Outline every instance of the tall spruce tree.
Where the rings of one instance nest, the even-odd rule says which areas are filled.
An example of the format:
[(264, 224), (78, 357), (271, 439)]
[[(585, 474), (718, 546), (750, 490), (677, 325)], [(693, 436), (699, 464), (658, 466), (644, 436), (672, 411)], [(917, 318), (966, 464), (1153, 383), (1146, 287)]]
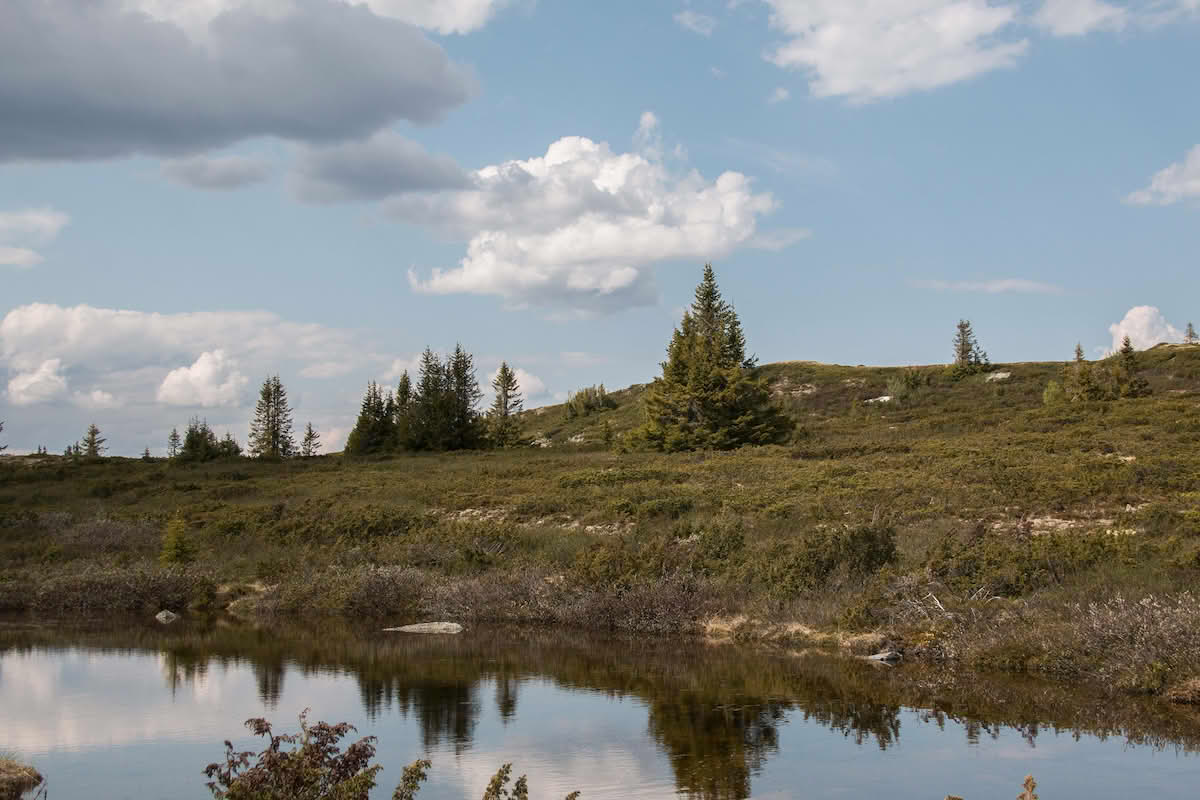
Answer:
[(514, 446), (520, 438), (520, 424), (516, 415), (521, 412), (523, 401), (516, 373), (503, 361), (492, 384), (495, 395), (488, 416), (489, 437), (493, 446), (502, 448)]
[(711, 264), (706, 264), (691, 307), (685, 312), (667, 347), (667, 360), (662, 363), (662, 377), (654, 379), (645, 396), (646, 423), (634, 433), (632, 441), (658, 450), (729, 449), (745, 444), (766, 444), (787, 440), (795, 423), (771, 404), (766, 382), (754, 377), (745, 350), (745, 340), (736, 312), (722, 299)]
[(447, 371), (441, 359), (427, 346), (419, 363), (417, 383), (411, 400), (408, 445), (413, 450), (443, 450), (448, 448), (450, 411), (448, 399)]
[(451, 439), (450, 450), (478, 448), (482, 442), (483, 434), (478, 407), (483, 395), (479, 386), (472, 356), (458, 343), (446, 364), (449, 394)]
[(249, 441), (249, 451), (252, 456), (260, 458), (287, 458), (294, 454), (294, 440), (292, 434), (292, 411), (288, 404), (286, 390), (277, 374), (266, 379), (262, 385), (251, 426)]
[(407, 370), (404, 371), (398, 381), (393, 406), (393, 417), (392, 421), (393, 435), (392, 449), (402, 449), (410, 446), (410, 424), (413, 406), (413, 389), (411, 379)]
[(301, 444), (301, 456), (305, 458), (311, 458), (317, 456), (321, 448), (320, 437), (319, 433), (315, 430), (310, 421), (306, 425)]
[(177, 428), (173, 428), (168, 438), (168, 445), (167, 450), (168, 458), (175, 458), (179, 453), (182, 442), (182, 440)]
[(82, 447), (83, 455), (89, 458), (100, 458), (107, 449), (105, 446), (106, 439), (100, 436), (101, 430), (93, 423), (89, 425), (82, 443)]
[(1187, 324), (1185, 335), (1185, 343), (1190, 344), (1197, 344), (1200, 340), (1197, 335), (1196, 329), (1190, 320)]
[(375, 381), (369, 382), (360, 409), (360, 413), (352, 430), (348, 436), (344, 451), (352, 455), (367, 455), (381, 453), (391, 448), (393, 444), (392, 430), (394, 405), (390, 397), (386, 401), (381, 389)]

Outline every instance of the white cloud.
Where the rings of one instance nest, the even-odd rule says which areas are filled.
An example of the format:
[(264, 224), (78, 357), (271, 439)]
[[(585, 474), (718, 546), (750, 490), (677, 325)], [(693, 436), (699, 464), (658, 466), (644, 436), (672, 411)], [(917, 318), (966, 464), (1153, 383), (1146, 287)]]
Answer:
[(317, 430), (320, 438), (320, 452), (324, 454), (338, 452), (344, 449), (345, 443), (351, 428), (346, 426), (333, 426)]
[(1126, 202), (1135, 205), (1168, 205), (1188, 199), (1200, 198), (1200, 145), (1195, 145), (1183, 161), (1169, 166), (1156, 173), (1147, 187), (1132, 193), (1126, 198)]
[(174, 182), (200, 189), (215, 190), (231, 190), (266, 180), (270, 174), (270, 168), (266, 163), (256, 159), (232, 155), (215, 157), (211, 156), (195, 156), (187, 158), (169, 160), (162, 165), (161, 170), (166, 177)]
[(220, 350), (202, 353), (191, 366), (173, 369), (163, 380), (156, 394), (157, 401), (168, 405), (209, 407), (236, 406), (240, 404), (248, 379), (237, 370), (237, 363)]
[(99, 389), (94, 389), (89, 393), (75, 392), (73, 395), (73, 401), (76, 406), (88, 409), (112, 409), (121, 407), (121, 402), (109, 392)]
[(776, 208), (771, 194), (754, 192), (749, 177), (729, 170), (710, 182), (695, 170), (677, 172), (662, 161), (657, 119), (650, 111), (643, 115), (635, 138), (636, 152), (614, 153), (608, 144), (576, 136), (560, 138), (542, 156), (485, 167), (475, 172), (473, 189), (407, 195), (386, 201), (392, 215), (470, 237), (466, 255), (454, 269), (434, 269), (427, 279), (410, 270), (410, 282), (417, 291), (442, 294), (467, 293), (499, 295), (511, 306), (543, 305), (565, 308), (572, 314), (650, 304), (656, 301), (651, 264), (674, 259), (713, 260), (752, 240), (759, 217)]
[(790, 98), (790, 91), (784, 87), (777, 87), (772, 92), (767, 99), (768, 104), (777, 104), (785, 101)]
[(292, 360), (300, 354), (312, 362), (354, 360), (362, 355), (352, 333), (315, 324), (289, 322), (270, 312), (194, 312), (171, 314), (100, 308), (84, 305), (69, 307), (36, 303), (11, 309), (0, 322), (0, 362), (17, 371), (29, 371), (47, 359), (58, 358), (70, 365), (95, 365), (109, 371), (178, 365), (182, 359), (195, 359), (199, 353), (221, 349), (240, 360), (265, 361)]
[(913, 285), (919, 288), (932, 289), (942, 291), (977, 292), (993, 294), (1004, 293), (1048, 294), (1062, 294), (1062, 288), (1051, 284), (1020, 278), (1009, 278), (981, 281), (961, 281), (923, 280), (913, 281)]
[(810, 90), (817, 97), (842, 96), (861, 103), (949, 85), (997, 69), (1013, 66), (1028, 48), (1028, 40), (1011, 35), (1019, 14), (1014, 4), (994, 4), (984, 0), (764, 0), (771, 6), (770, 25), (788, 38), (767, 54), (768, 60), (781, 67), (801, 70), (808, 74)]
[(717, 25), (717, 20), (711, 16), (690, 10), (684, 10), (674, 15), (674, 19), (677, 24), (686, 29), (705, 37), (711, 36)]
[(60, 359), (48, 359), (32, 370), (18, 374), (7, 383), (7, 394), (9, 402), (17, 406), (22, 406), (46, 403), (57, 399), (66, 393), (67, 381), (62, 372), (62, 363)]
[(722, 69), (715, 66), (710, 67), (710, 72), (712, 76), (718, 79), (723, 79), (727, 73)]
[[(498, 9), (508, 4), (507, 0), (351, 0), (351, 5), (366, 6), (377, 15), (398, 20), (443, 34), (472, 32), (485, 26)], [(279, 18), (294, 12), (302, 4), (300, 0), (124, 0), (123, 5), (128, 9), (140, 10), (157, 19), (171, 22), (200, 36), (218, 15), (231, 10), (247, 8), (270, 18)]]
[(1100, 0), (1046, 0), (1034, 17), (1034, 23), (1056, 36), (1075, 36), (1082, 35), (1098, 30), (1119, 30), (1125, 27), (1129, 13), (1127, 9), (1109, 4)]
[(1109, 330), (1112, 337), (1112, 348), (1110, 352), (1115, 352), (1121, 347), (1124, 336), (1129, 336), (1134, 347), (1140, 350), (1149, 348), (1164, 342), (1182, 342), (1184, 337), (1183, 331), (1168, 322), (1156, 306), (1138, 306), (1130, 309), (1121, 321), (1110, 325)]
[(40, 263), (44, 258), (30, 246), (43, 245), (53, 241), (69, 222), (69, 215), (53, 209), (44, 208), (0, 213), (0, 266), (14, 266), (20, 268), (28, 268)]

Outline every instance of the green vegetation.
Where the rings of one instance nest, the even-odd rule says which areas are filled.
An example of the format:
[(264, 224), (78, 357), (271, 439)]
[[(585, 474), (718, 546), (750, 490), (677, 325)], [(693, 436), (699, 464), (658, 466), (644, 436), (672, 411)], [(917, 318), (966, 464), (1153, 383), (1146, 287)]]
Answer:
[(956, 332), (953, 342), (953, 361), (950, 368), (949, 373), (954, 379), (959, 379), (980, 373), (990, 369), (991, 365), (987, 355), (979, 345), (972, 328), (970, 321), (961, 318), (956, 327)]
[(603, 384), (587, 387), (570, 393), (564, 408), (564, 419), (569, 421), (616, 408), (618, 403), (613, 396), (607, 392)]
[(520, 435), (520, 424), (518, 416), (524, 406), (517, 377), (506, 362), (502, 362), (492, 385), (495, 394), (488, 418), (488, 436), (493, 445), (501, 448), (514, 446), (518, 443)]
[[(610, 394), (617, 406), (599, 415), (568, 417), (563, 406), (517, 412), (521, 439), (549, 446), (462, 453), (381, 453), (356, 459), (327, 456), (285, 461), (6, 457), (0, 463), (0, 609), (71, 612), (229, 606), (241, 613), (279, 618), (293, 613), (436, 618), (661, 632), (719, 632), (741, 638), (798, 638), (838, 645), (861, 633), (883, 633), (911, 656), (1102, 681), (1115, 688), (1167, 694), (1200, 676), (1199, 612), (1191, 594), (1200, 571), (1200, 348), (1166, 345), (1093, 362), (998, 365), (994, 374), (956, 375), (939, 366), (897, 369), (782, 363), (748, 369), (727, 359), (721, 373), (764, 392), (794, 430), (790, 443), (725, 450), (728, 428), (679, 417), (660, 427), (665, 450), (706, 441), (712, 449), (674, 453), (623, 450), (646, 431), (643, 409), (690, 387), (637, 386)], [(436, 450), (481, 434), (470, 396), (446, 390), (474, 386), (469, 357), (459, 348), (448, 367), (430, 353), (412, 394), (371, 403), (407, 408), (408, 435)], [(678, 353), (716, 352), (716, 343), (735, 340), (718, 298), (704, 290)], [(1142, 378), (1149, 393), (1116, 391), (1059, 403), (1045, 387), (1065, 371)], [(193, 560), (162, 563), (162, 530), (176, 516), (185, 526)], [(725, 330), (706, 341), (695, 331)]]
[[(308, 723), (306, 710), (300, 714), (298, 734), (275, 734), (270, 723), (262, 718), (251, 718), (245, 723), (254, 735), (266, 737), (268, 744), (260, 753), (236, 752), (227, 740), (224, 763), (211, 763), (204, 770), (212, 796), (221, 800), (366, 800), (383, 766), (369, 763), (374, 758), (376, 737), (365, 737), (341, 749), (341, 740), (356, 729), (348, 723)], [(526, 776), (519, 777), (510, 792), (512, 764), (504, 764), (492, 778), (484, 792), (481, 800), (528, 800), (529, 792)], [(392, 796), (392, 800), (414, 800), (431, 767), (431, 762), (425, 759), (416, 761), (406, 767)], [(580, 792), (572, 792), (565, 800), (577, 800)]]

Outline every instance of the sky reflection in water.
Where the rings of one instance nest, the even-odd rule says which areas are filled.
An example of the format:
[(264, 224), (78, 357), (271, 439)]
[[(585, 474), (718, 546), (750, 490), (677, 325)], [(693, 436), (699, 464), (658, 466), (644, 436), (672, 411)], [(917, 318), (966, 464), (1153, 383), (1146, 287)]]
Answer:
[[(1114, 718), (1108, 739), (1094, 721), (1059, 733), (1016, 717), (989, 720), (981, 697), (938, 699), (939, 712), (913, 710), (901, 679), (854, 664), (691, 645), (652, 646), (641, 643), (539, 634), (534, 640), (480, 633), (449, 640), (386, 640), (344, 631), (298, 638), (225, 630), (30, 633), (0, 629), (0, 747), (26, 755), (47, 777), (56, 798), (204, 798), (203, 765), (220, 757), (223, 739), (232, 738), (238, 749), (256, 747), (240, 723), (261, 714), (289, 731), (306, 706), (314, 719), (352, 722), (362, 734), (379, 736), (379, 760), (385, 767), (377, 797), (387, 797), (404, 764), (427, 753), (435, 765), (421, 799), (478, 797), (497, 766), (511, 760), (517, 774), (528, 773), (535, 797), (561, 797), (577, 787), (591, 798), (665, 797), (678, 792), (702, 798), (861, 797), (885, 792), (893, 800), (961, 794), (970, 799), (1014, 797), (1023, 775), (1033, 772), (1045, 799), (1122, 797), (1192, 798), (1200, 775), (1200, 759), (1182, 752), (1197, 740), (1173, 737), (1175, 717)], [(1117, 729), (1124, 725), (1126, 734), (1158, 744), (1130, 746)], [(1018, 709), (1016, 696), (992, 697), (1001, 708)], [(980, 709), (973, 713), (943, 713), (948, 703)], [(1068, 728), (1052, 705), (1044, 719)], [(1093, 711), (1082, 700), (1074, 724)]]

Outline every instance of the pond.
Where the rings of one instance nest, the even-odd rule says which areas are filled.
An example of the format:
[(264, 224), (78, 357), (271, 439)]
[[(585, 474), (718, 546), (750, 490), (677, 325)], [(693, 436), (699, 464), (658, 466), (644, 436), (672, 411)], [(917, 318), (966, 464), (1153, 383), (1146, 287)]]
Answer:
[(248, 717), (265, 716), (280, 730), (293, 731), (305, 707), (313, 720), (346, 721), (378, 739), (378, 761), (386, 767), (373, 797), (388, 798), (404, 764), (427, 755), (434, 765), (420, 799), (477, 798), (499, 765), (512, 761), (515, 775), (529, 774), (533, 798), (559, 798), (578, 788), (585, 798), (852, 798), (885, 795), (891, 800), (927, 800), (955, 793), (971, 800), (1015, 797), (1025, 774), (1035, 774), (1041, 798), (1195, 798), (1200, 779), (1200, 717), (1195, 710), (1040, 681), (908, 667), (889, 668), (815, 652), (792, 652), (695, 641), (598, 638), (579, 633), (497, 629), (468, 631), (458, 636), (410, 636), (328, 622), (260, 628), (224, 620), (185, 621), (166, 628), (140, 620), (81, 623), (9, 620), (0, 625), (0, 750), (15, 751), (45, 774), (54, 798), (208, 798), (202, 769), (221, 757), (225, 738), (239, 749), (259, 749), (242, 724)]

